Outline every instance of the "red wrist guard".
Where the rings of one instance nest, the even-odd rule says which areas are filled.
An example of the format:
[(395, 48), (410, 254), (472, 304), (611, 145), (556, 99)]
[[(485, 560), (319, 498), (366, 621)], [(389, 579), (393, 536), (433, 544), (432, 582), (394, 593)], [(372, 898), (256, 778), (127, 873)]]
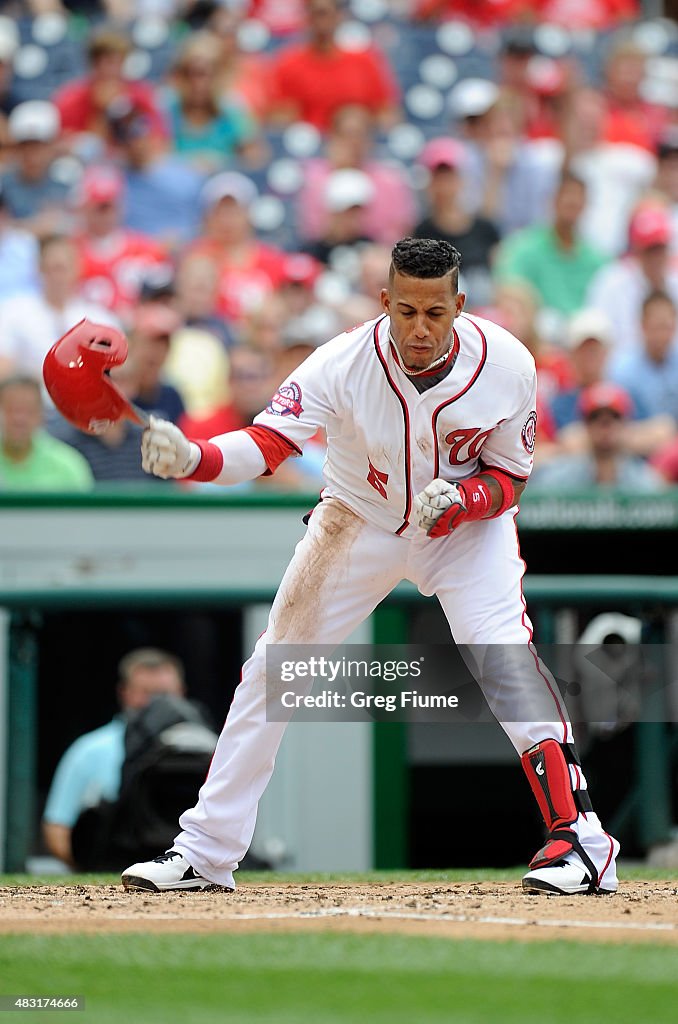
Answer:
[[(477, 521), (482, 519), (498, 517), (515, 503), (514, 483), (510, 477), (499, 470), (484, 470), (482, 474), (470, 478), (462, 482), (456, 482), (463, 504), (455, 504), (440, 517), (428, 535), (433, 538), (447, 535), (464, 522)], [(502, 498), (499, 507), (490, 515), (493, 501), (493, 497), (487, 482), (482, 476), (491, 476), (501, 486)]]
[(509, 475), (498, 469), (488, 469), (481, 472), (486, 476), (490, 476), (499, 484), (502, 494), (502, 498), (499, 508), (488, 518), (497, 518), (510, 508), (514, 506), (516, 502), (515, 493), (515, 481)]
[(201, 458), (194, 472), (184, 479), (200, 482), (208, 482), (212, 481), (218, 477), (223, 467), (224, 460), (222, 451), (218, 446), (207, 440), (189, 439), (200, 448)]

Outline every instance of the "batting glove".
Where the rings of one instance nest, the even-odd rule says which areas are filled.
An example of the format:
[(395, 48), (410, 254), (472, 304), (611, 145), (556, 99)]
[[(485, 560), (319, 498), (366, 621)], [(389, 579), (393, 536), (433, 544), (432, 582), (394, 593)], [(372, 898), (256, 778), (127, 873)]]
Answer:
[(200, 448), (186, 437), (178, 427), (167, 421), (151, 416), (149, 427), (144, 431), (141, 444), (142, 466), (145, 472), (165, 479), (172, 478), (183, 478), (192, 474), (197, 467), (201, 457)]
[(436, 479), (414, 498), (414, 512), (417, 525), (432, 537), (443, 536), (452, 531), (464, 517), (467, 510), (464, 495), (458, 484), (440, 479)]

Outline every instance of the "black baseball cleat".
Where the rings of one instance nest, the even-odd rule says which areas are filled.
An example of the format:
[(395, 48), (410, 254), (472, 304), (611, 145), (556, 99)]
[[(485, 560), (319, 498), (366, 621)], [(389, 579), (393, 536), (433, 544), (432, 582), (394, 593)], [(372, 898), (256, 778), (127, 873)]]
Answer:
[(611, 888), (603, 888), (594, 883), (591, 877), (585, 869), (575, 863), (562, 860), (551, 865), (531, 870), (522, 878), (522, 886), (524, 891), (531, 894), (562, 895), (613, 895), (617, 888), (616, 884)]
[(146, 862), (135, 863), (125, 870), (121, 878), (123, 887), (127, 890), (140, 890), (149, 892), (222, 890), (233, 891), (231, 887), (214, 883), (197, 874), (179, 850), (169, 849), (164, 854)]

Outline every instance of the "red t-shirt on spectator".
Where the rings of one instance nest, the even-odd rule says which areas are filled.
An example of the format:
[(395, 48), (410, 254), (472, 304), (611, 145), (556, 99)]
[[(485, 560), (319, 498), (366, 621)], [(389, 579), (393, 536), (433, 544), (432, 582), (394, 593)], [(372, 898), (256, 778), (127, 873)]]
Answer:
[(266, 297), (274, 292), (285, 281), (286, 254), (277, 249), (259, 242), (253, 242), (244, 261), (232, 263), (219, 247), (210, 240), (199, 241), (190, 248), (191, 254), (205, 255), (214, 260), (219, 268), (219, 282), (216, 312), (230, 321), (238, 323), (252, 309), (259, 305)]
[(343, 106), (355, 104), (365, 107), (376, 114), (399, 102), (399, 88), (384, 56), (374, 48), (352, 51), (335, 47), (327, 53), (318, 51), (306, 45), (284, 48), (273, 60), (271, 72), (271, 101), (273, 106), (293, 106), (296, 118), (312, 123), (321, 131), (329, 129), (334, 113)]
[[(54, 101), (60, 112), (62, 129), (65, 133), (93, 132), (104, 136), (108, 136), (108, 127), (101, 107), (95, 100), (93, 80), (86, 78), (65, 85), (55, 94)], [(151, 133), (165, 137), (167, 133), (165, 122), (156, 103), (153, 91), (146, 83), (127, 81), (122, 84), (120, 95), (128, 98), (132, 106), (148, 117)]]
[(168, 258), (166, 249), (156, 242), (142, 234), (125, 229), (120, 229), (106, 239), (97, 241), (83, 235), (76, 239), (80, 256), (81, 294), (91, 301), (103, 305), (116, 312), (123, 312), (136, 301), (144, 272), (149, 266), (166, 263)]

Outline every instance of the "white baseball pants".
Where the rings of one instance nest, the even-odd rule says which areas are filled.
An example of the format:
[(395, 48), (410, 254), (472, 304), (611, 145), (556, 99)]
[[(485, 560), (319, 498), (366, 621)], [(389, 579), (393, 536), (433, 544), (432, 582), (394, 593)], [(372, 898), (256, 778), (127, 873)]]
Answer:
[[(249, 847), (254, 832), (258, 802), (271, 776), (286, 722), (266, 721), (266, 645), (272, 643), (340, 645), (402, 579), (411, 580), (425, 596), (437, 595), (457, 644), (474, 644), (474, 654), (482, 660), (483, 645), (489, 645), (479, 681), (488, 703), (519, 754), (543, 739), (572, 742), (571, 728), (554, 682), (531, 646), (532, 630), (522, 595), (523, 562), (520, 556), (514, 515), (508, 511), (501, 518), (465, 524), (448, 537), (432, 540), (424, 534), (407, 539), (390, 534), (365, 522), (336, 499), (326, 498), (317, 506), (281, 582), (271, 610), (268, 625), (247, 662), (196, 806), (182, 814), (175, 845), (199, 874), (216, 883), (233, 886), (233, 872)], [(596, 815), (590, 812), (575, 824), (580, 841), (607, 885), (613, 882), (618, 844), (605, 833)], [(581, 770), (571, 765), (573, 788), (587, 788)], [(532, 721), (534, 704), (550, 709), (541, 721)], [(521, 721), (520, 708), (525, 707), (525, 721)]]

